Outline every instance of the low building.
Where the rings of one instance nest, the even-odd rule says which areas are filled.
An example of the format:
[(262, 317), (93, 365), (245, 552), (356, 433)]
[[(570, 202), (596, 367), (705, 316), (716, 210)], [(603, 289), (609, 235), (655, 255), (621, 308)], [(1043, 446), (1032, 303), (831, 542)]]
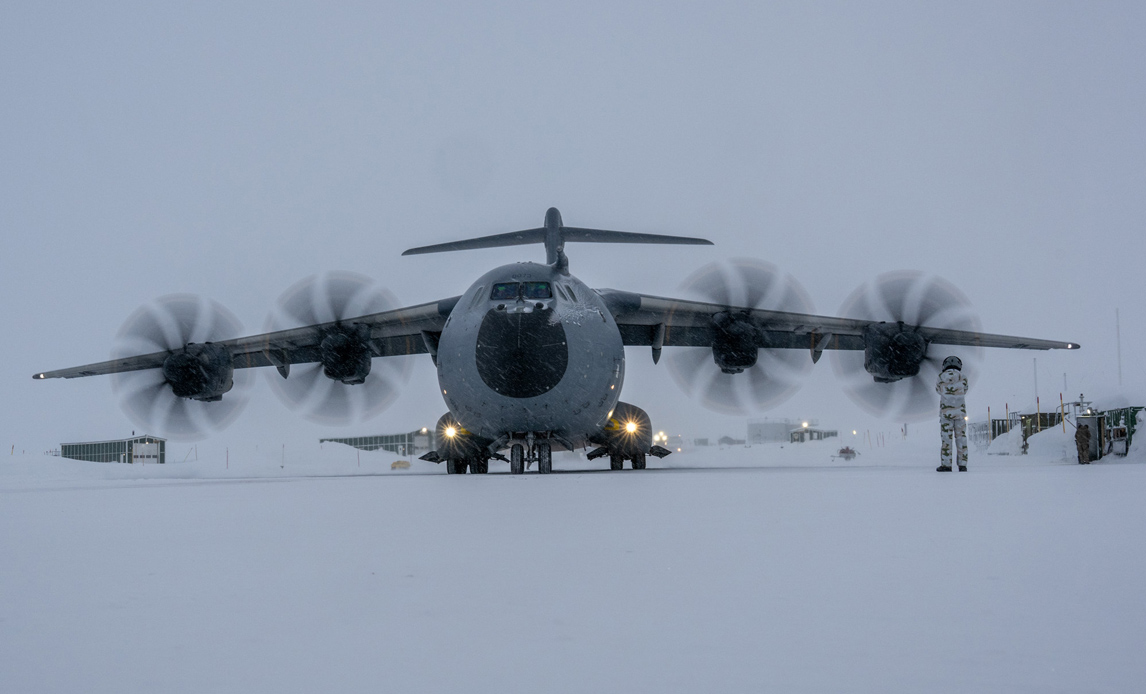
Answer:
[(747, 424), (747, 441), (752, 444), (781, 443), (789, 441), (789, 435), (794, 426), (799, 426), (788, 419), (778, 420), (762, 419), (764, 420), (749, 420)]
[(165, 464), (165, 439), (144, 435), (119, 440), (67, 443), (60, 444), (60, 456), (64, 458), (96, 462), (135, 463), (140, 464)]
[(838, 436), (838, 430), (826, 430), (809, 427), (801, 427), (790, 431), (790, 443), (802, 443), (808, 441), (816, 441)]
[(436, 449), (435, 431), (431, 428), (424, 428), (415, 431), (397, 434), (384, 434), (356, 437), (320, 439), (320, 443), (330, 442), (343, 444), (367, 451), (385, 450), (403, 456), (413, 456)]

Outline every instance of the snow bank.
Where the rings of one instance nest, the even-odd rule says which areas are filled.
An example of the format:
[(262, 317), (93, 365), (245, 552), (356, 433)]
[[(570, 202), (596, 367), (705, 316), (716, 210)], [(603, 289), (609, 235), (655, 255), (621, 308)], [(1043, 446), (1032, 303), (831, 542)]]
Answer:
[(1056, 427), (1034, 434), (1028, 438), (1028, 455), (1037, 456), (1052, 462), (1077, 462), (1077, 453), (1074, 438), (1074, 429), (1069, 427), (1064, 433), (1061, 426)]
[(1146, 410), (1142, 410), (1137, 413), (1135, 423), (1135, 433), (1132, 442), (1125, 459), (1139, 462), (1146, 463)]
[(1015, 427), (1011, 431), (996, 438), (992, 441), (987, 451), (989, 455), (1022, 455), (1022, 445), (1023, 443), (1021, 427)]

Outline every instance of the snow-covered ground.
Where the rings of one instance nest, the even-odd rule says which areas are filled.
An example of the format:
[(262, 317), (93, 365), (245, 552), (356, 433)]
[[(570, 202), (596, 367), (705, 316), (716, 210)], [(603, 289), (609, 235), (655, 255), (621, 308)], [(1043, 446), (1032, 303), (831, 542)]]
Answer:
[(0, 692), (309, 692), (402, 691), (459, 692), (1015, 692), (1131, 692), (1146, 689), (1145, 543), (1146, 451), (1078, 467), (1065, 433), (1036, 436), (1028, 456), (972, 456), (970, 473), (937, 474), (937, 436), (921, 427), (879, 449), (859, 444), (860, 457), (848, 463), (830, 456), (851, 437), (820, 443), (695, 450), (650, 463), (658, 469), (614, 473), (570, 455), (555, 459), (563, 474), (447, 477), (439, 466), (414, 460), (408, 471), (390, 471), (390, 454), (361, 454), (328, 444), (307, 457), (256, 456), (141, 467), (15, 455), (0, 461)]

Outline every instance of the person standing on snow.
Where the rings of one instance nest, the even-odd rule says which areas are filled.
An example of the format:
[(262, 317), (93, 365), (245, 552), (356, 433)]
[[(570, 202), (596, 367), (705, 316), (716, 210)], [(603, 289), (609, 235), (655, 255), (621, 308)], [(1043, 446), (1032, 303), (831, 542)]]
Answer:
[(968, 389), (968, 381), (961, 371), (962, 363), (957, 356), (949, 356), (943, 362), (936, 386), (936, 391), (940, 396), (941, 452), (941, 463), (936, 471), (947, 472), (952, 471), (952, 437), (957, 451), (957, 463), (959, 471), (967, 471), (966, 409), (965, 396)]
[(1090, 464), (1090, 450), (1091, 434), (1088, 424), (1080, 424), (1076, 429), (1075, 438), (1079, 464)]

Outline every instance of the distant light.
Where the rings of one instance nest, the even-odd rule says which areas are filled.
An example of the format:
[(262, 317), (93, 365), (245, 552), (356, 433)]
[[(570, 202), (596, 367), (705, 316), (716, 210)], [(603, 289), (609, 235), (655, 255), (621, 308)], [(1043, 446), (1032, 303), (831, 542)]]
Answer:
[(421, 429), (421, 433), (425, 434), (426, 432), (427, 434), (428, 430), (425, 426)]
[(968, 422), (969, 418), (970, 417), (966, 416), (964, 418), (966, 422), (967, 420)]
[(455, 428), (451, 426), (446, 428), (445, 433), (447, 437), (453, 438), (457, 432)]
[(802, 426), (806, 428), (810, 425), (809, 424), (808, 422), (803, 422)]
[(680, 449), (679, 448), (675, 450), (677, 451), (675, 452), (680, 453)]
[(625, 428), (628, 433), (634, 433), (637, 429), (637, 424), (631, 421), (626, 424)]
[(853, 430), (853, 435), (857, 435), (857, 431), (855, 430)]
[(660, 437), (664, 438), (665, 436), (665, 432), (661, 431), (660, 430), (659, 435)]

